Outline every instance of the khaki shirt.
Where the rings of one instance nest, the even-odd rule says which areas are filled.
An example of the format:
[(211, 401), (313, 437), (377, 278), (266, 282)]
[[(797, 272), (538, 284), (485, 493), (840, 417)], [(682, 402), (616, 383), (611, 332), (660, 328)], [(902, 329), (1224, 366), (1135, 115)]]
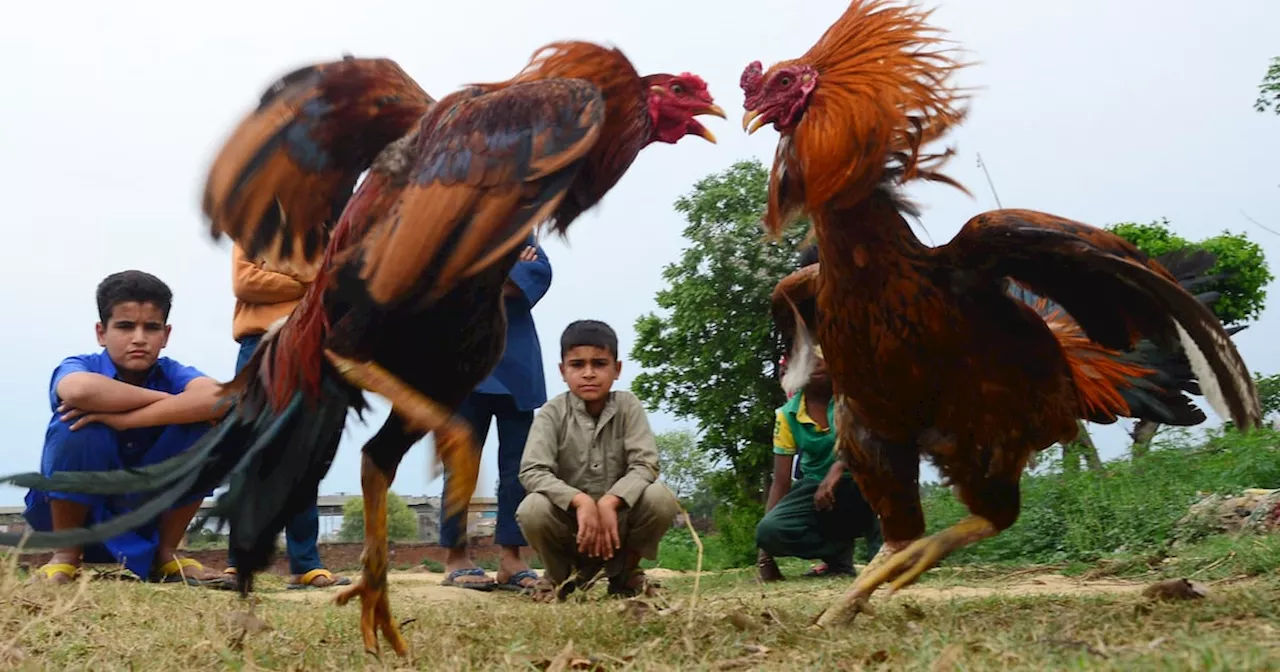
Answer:
[(606, 494), (616, 495), (629, 507), (633, 506), (647, 488), (658, 477), (658, 450), (643, 405), (631, 392), (613, 390), (598, 420), (589, 415), (582, 400), (568, 392), (556, 396), (540, 408), (532, 424), (522, 458), (519, 480), (528, 493), (542, 493), (561, 510), (569, 511), (571, 501), (576, 494), (583, 491), (595, 500)]

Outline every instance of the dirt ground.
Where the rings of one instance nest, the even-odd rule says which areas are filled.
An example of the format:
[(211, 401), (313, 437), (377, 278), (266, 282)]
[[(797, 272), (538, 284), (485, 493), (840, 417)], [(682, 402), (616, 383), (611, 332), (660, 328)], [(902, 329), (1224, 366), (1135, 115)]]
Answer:
[[(1051, 573), (1017, 576), (1012, 582), (1004, 585), (991, 585), (987, 582), (977, 586), (948, 586), (916, 585), (904, 589), (898, 595), (918, 599), (947, 600), (956, 598), (1009, 597), (1043, 595), (1083, 596), (1087, 595), (1140, 593), (1148, 583), (1117, 580), (1082, 580)], [(392, 572), (389, 577), (392, 587), (391, 595), (394, 601), (410, 599), (416, 602), (461, 601), (482, 601), (516, 594), (508, 591), (482, 591), (441, 586), (445, 574), (423, 571), (408, 572)], [(337, 589), (319, 590), (293, 590), (270, 593), (273, 599), (319, 602), (333, 599)], [(831, 581), (815, 592), (815, 597), (835, 594), (848, 587), (843, 582)], [(653, 568), (646, 573), (656, 580), (687, 576), (693, 574)]]

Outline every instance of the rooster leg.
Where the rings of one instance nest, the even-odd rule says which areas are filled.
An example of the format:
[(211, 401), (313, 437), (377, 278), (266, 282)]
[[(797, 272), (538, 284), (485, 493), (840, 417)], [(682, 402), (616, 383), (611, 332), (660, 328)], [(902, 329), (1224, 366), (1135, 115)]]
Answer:
[(365, 542), (362, 557), (363, 570), (361, 581), (339, 593), (336, 599), (337, 604), (344, 605), (355, 596), (361, 597), (361, 629), (366, 651), (376, 656), (381, 654), (376, 632), (380, 630), (398, 656), (407, 656), (407, 645), (391, 615), (387, 591), (388, 547), (387, 496), (394, 474), (388, 474), (374, 462), (369, 453), (363, 455), (361, 475), (364, 505)]
[(474, 445), (471, 429), (443, 405), (428, 398), (376, 363), (354, 361), (326, 349), (326, 356), (340, 374), (351, 384), (384, 397), (392, 403), (393, 411), (403, 418), (408, 428), (425, 433), (435, 432), (435, 454), (437, 461), (445, 463), (451, 473), (444, 496), (445, 516), (453, 516), (465, 510), (473, 495), (479, 472), (480, 456)]
[(943, 558), (958, 549), (996, 535), (999, 531), (993, 523), (981, 517), (971, 515), (953, 526), (928, 537), (916, 541), (905, 548), (882, 560), (880, 556), (886, 556), (885, 546), (855, 582), (853, 587), (834, 605), (826, 610), (815, 624), (821, 628), (841, 622), (852, 609), (853, 614), (865, 609), (865, 605), (871, 594), (884, 583), (891, 581), (890, 595), (918, 579), (924, 572), (933, 567)]

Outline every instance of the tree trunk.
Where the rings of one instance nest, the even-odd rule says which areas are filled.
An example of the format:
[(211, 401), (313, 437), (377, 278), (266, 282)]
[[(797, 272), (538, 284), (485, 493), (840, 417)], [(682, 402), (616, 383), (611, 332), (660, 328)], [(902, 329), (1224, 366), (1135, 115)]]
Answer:
[(1133, 441), (1131, 452), (1133, 458), (1139, 458), (1149, 454), (1150, 446), (1154, 436), (1160, 427), (1160, 423), (1153, 421), (1144, 419), (1136, 422), (1130, 435)]
[(1094, 471), (1101, 471), (1103, 466), (1095, 445), (1087, 428), (1082, 420), (1077, 420), (1079, 433), (1075, 441), (1063, 446), (1064, 458), (1064, 469), (1070, 469), (1073, 465), (1075, 470), (1079, 470), (1079, 460), (1083, 459), (1089, 470)]

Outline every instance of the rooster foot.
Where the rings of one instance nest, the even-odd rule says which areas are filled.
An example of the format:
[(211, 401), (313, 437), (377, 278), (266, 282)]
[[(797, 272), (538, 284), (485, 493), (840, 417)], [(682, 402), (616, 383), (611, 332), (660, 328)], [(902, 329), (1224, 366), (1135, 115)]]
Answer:
[(355, 596), (361, 597), (361, 628), (366, 652), (380, 658), (380, 648), (376, 633), (380, 630), (398, 656), (405, 657), (409, 651), (407, 645), (391, 615), (385, 582), (381, 588), (374, 588), (363, 579), (338, 593), (335, 600), (338, 605), (345, 605)]
[(881, 556), (885, 555), (885, 547), (860, 575), (850, 590), (824, 611), (815, 624), (819, 629), (851, 620), (859, 611), (869, 611), (866, 605), (872, 593), (883, 584), (890, 582), (889, 596), (912, 583), (946, 556), (960, 548), (995, 535), (999, 532), (992, 523), (978, 516), (969, 516), (953, 526), (928, 537), (918, 540), (881, 561)]

